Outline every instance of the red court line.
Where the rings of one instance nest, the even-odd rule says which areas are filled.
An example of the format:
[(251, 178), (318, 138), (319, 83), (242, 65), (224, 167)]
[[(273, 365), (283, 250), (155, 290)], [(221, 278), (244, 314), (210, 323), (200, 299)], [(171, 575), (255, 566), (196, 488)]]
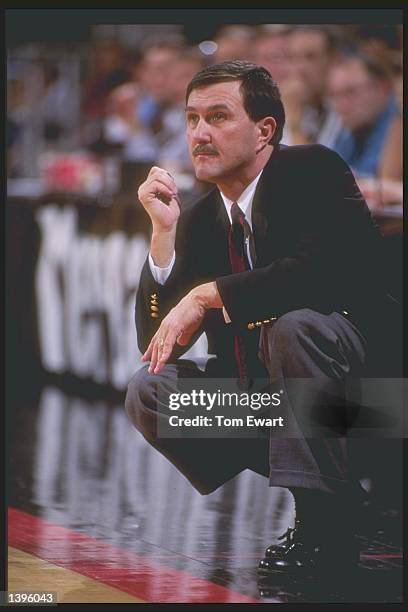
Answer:
[(259, 603), (259, 601), (238, 592), (191, 575), (185, 571), (177, 570), (153, 562), (147, 557), (105, 543), (99, 540), (12, 508), (8, 509), (8, 537), (9, 545), (54, 564), (76, 572), (142, 599), (147, 602), (164, 603)]

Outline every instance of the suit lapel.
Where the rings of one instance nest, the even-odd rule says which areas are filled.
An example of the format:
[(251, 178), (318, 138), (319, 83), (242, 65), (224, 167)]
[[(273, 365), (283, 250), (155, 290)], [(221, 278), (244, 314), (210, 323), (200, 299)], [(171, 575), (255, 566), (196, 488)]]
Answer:
[(265, 167), (257, 186), (254, 197), (252, 209), (252, 220), (255, 248), (258, 263), (262, 260), (262, 252), (265, 242), (273, 211), (277, 204), (278, 182), (278, 176), (276, 170), (279, 157), (280, 146), (276, 146), (268, 162)]
[(228, 245), (228, 237), (230, 226), (230, 222), (225, 207), (218, 189), (214, 189), (214, 204), (216, 209), (214, 213), (216, 221), (215, 226), (215, 233), (213, 243), (208, 245), (215, 262), (217, 262), (223, 275), (231, 273), (231, 266), (229, 258)]
[(252, 216), (253, 227), (253, 231), (255, 247), (255, 252), (257, 255), (257, 259), (261, 252), (262, 245), (264, 244), (268, 228), (268, 219), (266, 215), (263, 211), (255, 211), (254, 209)]

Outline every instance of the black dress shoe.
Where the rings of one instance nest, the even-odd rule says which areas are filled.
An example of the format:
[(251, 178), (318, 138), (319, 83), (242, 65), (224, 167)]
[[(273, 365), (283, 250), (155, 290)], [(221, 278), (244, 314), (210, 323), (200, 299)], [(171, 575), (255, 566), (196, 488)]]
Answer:
[(265, 557), (273, 557), (279, 555), (281, 555), (292, 545), (293, 535), (296, 530), (300, 528), (300, 520), (296, 519), (295, 522), (295, 528), (288, 528), (286, 532), (282, 535), (277, 538), (278, 540), (282, 540), (282, 544), (275, 544), (268, 547), (265, 552)]
[(351, 570), (356, 567), (359, 560), (359, 550), (356, 539), (352, 533), (343, 531), (337, 531), (335, 526), (330, 532), (326, 528), (325, 532), (307, 529), (300, 520), (295, 520), (295, 529), (289, 529), (279, 539), (287, 539), (280, 545), (272, 545), (266, 550), (264, 559), (259, 564), (258, 572), (261, 576), (276, 573), (283, 573), (297, 575), (311, 575)]

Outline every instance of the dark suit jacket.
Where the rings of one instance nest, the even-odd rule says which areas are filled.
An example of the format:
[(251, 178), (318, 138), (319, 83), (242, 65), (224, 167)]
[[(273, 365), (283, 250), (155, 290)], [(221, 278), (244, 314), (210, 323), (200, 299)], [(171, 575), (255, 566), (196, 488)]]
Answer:
[[(205, 282), (216, 280), (221, 297), (233, 323), (226, 326), (221, 309), (208, 310), (202, 326), (208, 337), (209, 352), (214, 353), (226, 364), (233, 364), (232, 336), (238, 330), (253, 347), (253, 359), (257, 362), (257, 346), (260, 327), (289, 311), (308, 307), (324, 313), (345, 311), (365, 334), (373, 333), (387, 316), (389, 305), (382, 265), (382, 237), (372, 218), (362, 195), (347, 164), (334, 152), (320, 145), (275, 147), (259, 181), (253, 201), (252, 215), (257, 264), (253, 270), (232, 275), (228, 253), (229, 222), (219, 191), (215, 188), (182, 213), (178, 225), (176, 243), (176, 263), (164, 287), (154, 281), (147, 260), (143, 268), (136, 304), (136, 323), (140, 350), (144, 351), (164, 316), (191, 288)], [(175, 356), (183, 352), (176, 348)]]

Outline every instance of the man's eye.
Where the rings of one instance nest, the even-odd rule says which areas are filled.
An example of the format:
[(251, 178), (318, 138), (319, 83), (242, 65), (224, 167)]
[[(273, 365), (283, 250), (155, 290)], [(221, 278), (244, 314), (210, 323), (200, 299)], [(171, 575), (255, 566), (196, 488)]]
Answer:
[(195, 125), (198, 121), (198, 117), (194, 115), (189, 115), (191, 116), (187, 116), (187, 120), (188, 124), (193, 125)]
[(220, 112), (216, 112), (218, 113), (213, 113), (210, 118), (211, 121), (219, 121), (225, 119), (225, 114)]

